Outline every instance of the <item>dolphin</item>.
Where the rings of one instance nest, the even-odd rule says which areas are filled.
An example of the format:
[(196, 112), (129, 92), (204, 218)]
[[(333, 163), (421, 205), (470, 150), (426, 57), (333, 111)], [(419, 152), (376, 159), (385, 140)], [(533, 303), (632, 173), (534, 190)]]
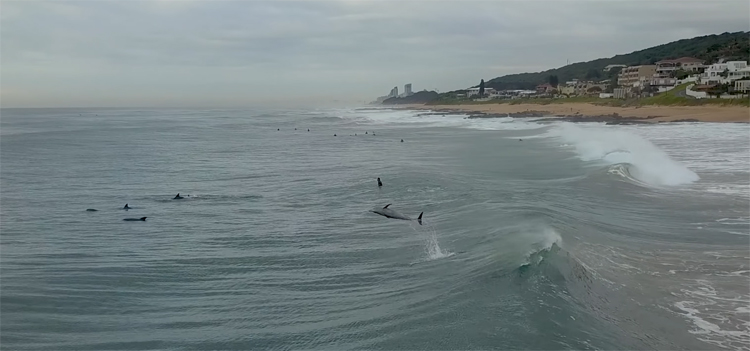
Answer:
[(146, 221), (146, 218), (148, 217), (142, 217), (140, 218), (126, 218), (122, 220), (124, 221)]
[[(405, 220), (414, 220), (407, 216), (388, 208), (392, 204), (388, 204), (381, 209), (377, 209), (370, 211), (372, 212), (381, 215), (385, 217), (390, 218)], [(417, 220), (420, 225), (422, 225), (422, 220), (423, 212), (418, 216)]]
[(183, 198), (179, 193), (172, 199), (183, 199)]
[(93, 212), (98, 211), (97, 209), (89, 208), (90, 209), (86, 209), (86, 211)]
[(130, 206), (126, 203), (124, 207), (122, 208), (126, 210), (132, 209), (130, 208), (132, 207), (128, 207)]

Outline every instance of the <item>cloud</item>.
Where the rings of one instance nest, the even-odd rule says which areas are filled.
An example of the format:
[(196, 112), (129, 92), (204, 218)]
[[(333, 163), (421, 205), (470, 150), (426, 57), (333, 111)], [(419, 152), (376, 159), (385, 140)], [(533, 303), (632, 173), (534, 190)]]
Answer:
[(128, 2), (39, 2), (15, 1), (3, 2), (0, 27), (2, 63), (2, 106), (49, 106), (168, 105), (242, 105), (285, 98), (300, 101), (307, 98), (361, 102), (385, 93), (393, 86), (411, 82), (417, 90), (424, 88), (446, 91), (473, 85), (481, 78), (488, 79), (501, 75), (559, 67), (567, 63), (607, 57), (694, 36), (748, 29), (748, 1), (595, 1), (407, 2), (362, 1), (292, 2), (228, 2), (160, 0)]

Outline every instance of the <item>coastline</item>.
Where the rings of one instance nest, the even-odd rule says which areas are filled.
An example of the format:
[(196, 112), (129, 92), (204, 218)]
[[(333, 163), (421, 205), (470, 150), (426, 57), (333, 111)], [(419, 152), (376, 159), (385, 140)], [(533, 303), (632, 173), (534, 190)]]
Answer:
[(750, 108), (743, 106), (653, 106), (623, 107), (603, 106), (586, 103), (565, 103), (563, 104), (475, 104), (453, 105), (430, 105), (416, 104), (391, 106), (395, 108), (401, 107), (406, 109), (429, 110), (444, 112), (463, 112), (473, 115), (469, 118), (516, 117), (555, 118), (577, 122), (616, 122), (612, 124), (650, 123), (667, 122), (730, 122), (750, 123)]

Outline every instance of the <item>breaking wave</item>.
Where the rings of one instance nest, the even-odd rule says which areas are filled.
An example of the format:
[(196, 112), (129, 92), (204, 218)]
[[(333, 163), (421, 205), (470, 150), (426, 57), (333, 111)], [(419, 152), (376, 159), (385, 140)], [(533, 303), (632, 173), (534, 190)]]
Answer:
[(551, 130), (548, 135), (559, 138), (571, 146), (582, 161), (596, 161), (615, 166), (609, 170), (613, 173), (619, 174), (636, 180), (640, 183), (655, 186), (673, 186), (689, 184), (699, 180), (699, 176), (682, 164), (672, 159), (661, 149), (647, 140), (633, 133), (621, 129), (616, 130), (600, 126), (594, 127), (580, 127), (572, 124), (564, 123)]

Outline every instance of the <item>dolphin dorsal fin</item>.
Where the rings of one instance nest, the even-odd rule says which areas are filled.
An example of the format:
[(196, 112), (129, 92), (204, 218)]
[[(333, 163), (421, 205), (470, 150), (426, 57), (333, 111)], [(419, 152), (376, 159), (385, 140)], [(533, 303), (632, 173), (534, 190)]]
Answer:
[(419, 224), (422, 225), (422, 220), (423, 212), (419, 215), (418, 219), (417, 219)]
[(141, 218), (140, 219), (140, 220), (145, 221), (147, 217), (143, 217)]
[(383, 209), (387, 209), (391, 204), (389, 204), (385, 206), (384, 205)]

